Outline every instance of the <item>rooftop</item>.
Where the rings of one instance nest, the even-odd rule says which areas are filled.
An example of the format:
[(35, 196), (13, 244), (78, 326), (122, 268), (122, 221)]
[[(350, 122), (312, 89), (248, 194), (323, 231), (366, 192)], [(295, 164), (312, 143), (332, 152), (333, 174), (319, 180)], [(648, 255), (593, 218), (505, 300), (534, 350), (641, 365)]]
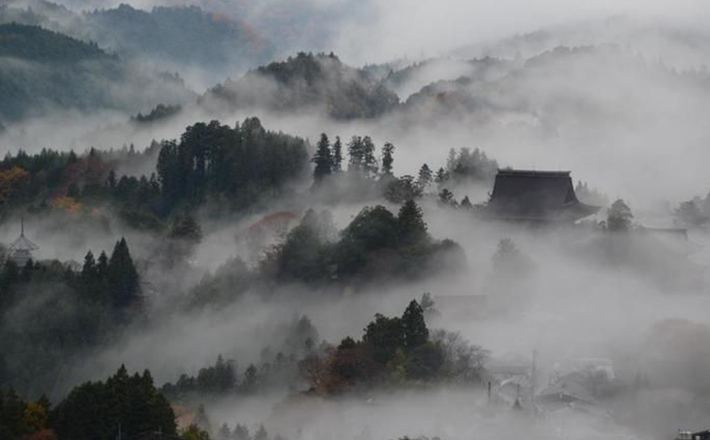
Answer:
[(545, 171), (500, 169), (496, 176), (493, 190), (486, 208), (486, 214), (494, 218), (519, 220), (558, 221), (575, 221), (595, 213), (599, 208), (595, 206), (587, 205), (578, 200), (574, 190), (570, 171)]

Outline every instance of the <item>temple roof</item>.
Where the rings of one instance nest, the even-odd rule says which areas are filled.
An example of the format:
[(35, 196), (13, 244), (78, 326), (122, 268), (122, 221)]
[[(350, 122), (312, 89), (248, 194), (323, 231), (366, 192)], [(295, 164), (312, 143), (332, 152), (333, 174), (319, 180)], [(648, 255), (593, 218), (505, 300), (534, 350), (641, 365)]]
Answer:
[(599, 207), (584, 204), (577, 199), (572, 182), (569, 171), (541, 171), (500, 169), (497, 174), (492, 194), (485, 210), (487, 215), (496, 218), (519, 220), (565, 221), (575, 221), (595, 213)]

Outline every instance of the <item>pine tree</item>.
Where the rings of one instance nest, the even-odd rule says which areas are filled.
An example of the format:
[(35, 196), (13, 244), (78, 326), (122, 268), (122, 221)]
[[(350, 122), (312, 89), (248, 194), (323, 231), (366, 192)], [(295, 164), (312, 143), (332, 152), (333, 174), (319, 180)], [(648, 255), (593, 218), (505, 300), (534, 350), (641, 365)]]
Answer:
[(349, 165), (348, 170), (358, 172), (363, 171), (364, 167), (365, 154), (363, 140), (360, 136), (353, 136), (348, 144)]
[(248, 429), (246, 425), (237, 424), (234, 429), (232, 435), (232, 439), (235, 440), (251, 440), (251, 436)]
[(259, 428), (255, 434), (254, 435), (254, 440), (268, 440), (268, 435), (262, 423), (259, 427)]
[(437, 171), (434, 181), (439, 185), (441, 185), (448, 181), (449, 177), (449, 173), (442, 167)]
[(422, 189), (426, 189), (431, 183), (433, 178), (433, 175), (432, 171), (426, 163), (421, 166), (418, 174), (418, 178), (417, 183)]
[(85, 256), (84, 262), (81, 273), (82, 280), (88, 281), (92, 281), (96, 274), (96, 265), (94, 255), (90, 249)]
[(427, 239), (428, 235), (427, 230), (427, 226), (423, 219), (423, 215), (420, 207), (412, 200), (408, 200), (403, 205), (398, 213), (397, 222), (398, 237), (400, 245), (405, 246), (415, 245), (421, 243)]
[(429, 333), (425, 322), (423, 309), (416, 300), (412, 300), (403, 314), (401, 321), (404, 334), (404, 347), (409, 351), (414, 349), (424, 344), (428, 341)]
[(386, 177), (393, 177), (393, 164), (394, 160), (393, 155), (395, 148), (393, 144), (389, 143), (385, 143), (383, 147), (382, 158), (382, 175)]
[(139, 291), (139, 278), (132, 259), (125, 238), (122, 238), (115, 246), (108, 264), (107, 271), (107, 280), (113, 304), (118, 308), (124, 308), (133, 304), (138, 299)]
[(336, 140), (332, 148), (332, 169), (333, 173), (336, 173), (342, 171), (342, 163), (343, 159), (342, 152), (342, 144), (339, 136), (336, 136)]
[(370, 177), (376, 176), (378, 171), (378, 167), (377, 160), (375, 156), (375, 146), (372, 140), (369, 136), (365, 136), (362, 141), (363, 149), (363, 165), (365, 173)]
[(322, 133), (320, 140), (318, 143), (316, 152), (312, 159), (315, 164), (315, 168), (313, 173), (313, 177), (316, 184), (320, 183), (325, 178), (333, 172), (333, 159), (331, 151), (329, 139), (325, 133)]

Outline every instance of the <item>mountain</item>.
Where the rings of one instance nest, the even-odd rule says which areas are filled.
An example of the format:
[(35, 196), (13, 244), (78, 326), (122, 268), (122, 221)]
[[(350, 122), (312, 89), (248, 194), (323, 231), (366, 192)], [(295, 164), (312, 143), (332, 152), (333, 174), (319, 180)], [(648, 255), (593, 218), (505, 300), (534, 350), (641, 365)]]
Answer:
[(671, 20), (659, 21), (636, 19), (625, 16), (613, 16), (605, 19), (587, 20), (545, 27), (535, 31), (498, 40), (468, 46), (455, 50), (452, 55), (459, 58), (483, 57), (487, 56), (512, 59), (516, 57), (529, 58), (555, 49), (560, 46), (571, 47), (617, 45), (642, 55), (646, 59), (655, 61), (662, 59), (666, 64), (683, 69), (710, 64), (710, 33), (707, 29), (687, 23), (676, 23)]
[(363, 71), (347, 66), (334, 55), (300, 53), (295, 57), (291, 57), (282, 62), (275, 62), (252, 71), (237, 80), (229, 80), (208, 91), (201, 99), (202, 105), (213, 110), (226, 111), (241, 109), (263, 109), (280, 112), (291, 112), (309, 109), (322, 111), (326, 114), (337, 119), (370, 118), (379, 116), (395, 108), (399, 101), (398, 97), (379, 81)]
[(52, 110), (76, 110), (91, 111), (104, 109), (134, 112), (152, 107), (161, 102), (178, 104), (192, 98), (179, 77), (143, 69), (101, 49), (94, 43), (86, 43), (64, 35), (35, 26), (16, 24), (1, 24), (0, 29), (0, 119), (7, 123), (24, 118), (43, 115)]
[(275, 46), (251, 26), (234, 14), (213, 13), (196, 6), (166, 6), (143, 10), (124, 4), (114, 8), (99, 9), (83, 12), (76, 12), (61, 5), (43, 0), (9, 0), (7, 4), (0, 6), (0, 23), (16, 23), (40, 26), (86, 42), (96, 42), (101, 48), (158, 68), (190, 74), (204, 83), (213, 84), (236, 72), (241, 72), (272, 60), (275, 52)]
[(201, 66), (207, 69), (224, 70), (247, 67), (270, 61), (274, 51), (273, 45), (259, 34), (256, 30), (245, 23), (227, 15), (207, 12), (196, 6), (174, 7), (157, 7), (149, 11), (137, 9), (123, 3), (118, 8), (92, 11), (83, 15), (89, 35), (103, 47), (109, 47), (115, 50), (155, 60), (171, 62), (176, 64)]

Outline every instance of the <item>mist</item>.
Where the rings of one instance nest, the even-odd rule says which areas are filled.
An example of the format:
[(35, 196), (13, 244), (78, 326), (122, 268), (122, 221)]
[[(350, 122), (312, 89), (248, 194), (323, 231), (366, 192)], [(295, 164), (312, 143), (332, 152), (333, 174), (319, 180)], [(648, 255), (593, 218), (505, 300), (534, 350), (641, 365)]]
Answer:
[[(197, 5), (209, 16), (238, 18), (256, 40), (273, 45), (273, 52), (216, 67), (126, 51), (119, 40), (96, 47), (131, 74), (119, 81), (92, 65), (83, 65), (101, 99), (91, 101), (33, 96), (70, 64), (7, 57), (6, 69), (20, 69), (48, 79), (24, 96), (7, 94), (30, 110), (0, 123), (0, 235), (3, 265), (0, 273), (0, 392), (11, 387), (33, 403), (46, 394), (52, 405), (42, 428), (65, 440), (68, 430), (56, 421), (68, 415), (81, 383), (120, 383), (120, 368), (139, 373), (173, 413), (168, 428), (188, 440), (191, 426), (218, 440), (277, 439), (463, 439), (474, 438), (669, 439), (680, 431), (706, 431), (710, 401), (709, 176), (702, 164), (710, 163), (708, 33), (704, 26), (710, 6), (694, 1), (517, 2), (299, 0), (171, 2), (127, 1), (137, 9)], [(490, 216), (497, 175), (484, 167), (571, 172), (565, 203), (592, 205), (594, 214), (568, 221)], [(117, 7), (126, 1), (65, 1), (57, 2), (78, 14)], [(11, 245), (21, 234), (38, 245), (28, 265)], [(52, 28), (84, 43), (80, 20)], [(334, 163), (336, 137), (342, 141), (342, 163)], [(248, 428), (254, 437), (238, 437), (236, 426)], [(473, 172), (462, 157), (476, 156)]]

